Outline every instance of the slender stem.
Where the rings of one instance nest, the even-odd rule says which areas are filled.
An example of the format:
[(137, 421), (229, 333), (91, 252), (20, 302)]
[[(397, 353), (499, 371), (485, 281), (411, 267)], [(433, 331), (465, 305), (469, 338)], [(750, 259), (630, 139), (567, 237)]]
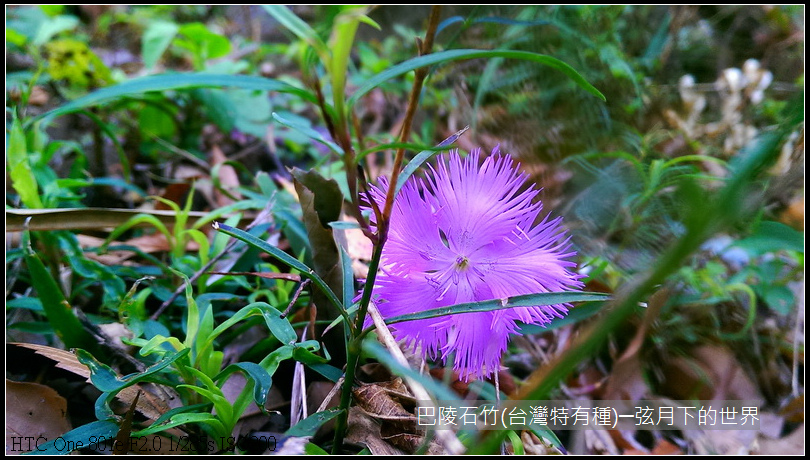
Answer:
[[(359, 360), (362, 337), (360, 333), (363, 328), (374, 284), (382, 255), (382, 250), (387, 238), (390, 214), (392, 209), (397, 179), (402, 167), (404, 155), (404, 148), (400, 148), (397, 152), (393, 171), (382, 215), (377, 214), (377, 239), (369, 268), (369, 272), (361, 299), (353, 333), (353, 338), (349, 342), (347, 352), (348, 357), (344, 383), (341, 395), (340, 406), (341, 412), (337, 419), (332, 453), (337, 455), (340, 451), (347, 426), (349, 406), (351, 402), (352, 392), (356, 370)], [(411, 92), (400, 136), (400, 142), (405, 143), (410, 134), (411, 126), (418, 104), (422, 87), (428, 72), (428, 68), (420, 68), (415, 71), (415, 79)], [(419, 54), (424, 55), (429, 53), (432, 47), (439, 21), (441, 6), (434, 5), (431, 10), (428, 26), (424, 42), (420, 42)], [(355, 186), (352, 193), (352, 198), (355, 204), (360, 204), (356, 199), (356, 178), (353, 164), (346, 159), (347, 176), (351, 165), (351, 174), (349, 178), (349, 187)], [(359, 205), (355, 207), (359, 215)]]
[[(351, 402), (352, 390), (354, 383), (355, 375), (361, 352), (360, 347), (363, 336), (356, 334), (349, 342), (347, 352), (347, 363), (339, 407), (342, 411), (338, 416), (335, 429), (335, 435), (332, 454), (339, 454), (347, 426), (349, 406)], [(369, 272), (360, 303), (357, 319), (361, 329), (366, 315), (382, 252), (383, 243), (378, 243), (375, 248), (369, 267)], [(356, 325), (353, 331), (358, 331)]]
[[(413, 86), (410, 95), (405, 117), (400, 134), (400, 143), (406, 143), (409, 136), (424, 81), (428, 72), (428, 67), (423, 67), (415, 70), (415, 77)], [(383, 220), (387, 222), (391, 215), (398, 177), (401, 172), (405, 149), (404, 147), (399, 147), (396, 153), (394, 164), (391, 175), (390, 185), (388, 191), (383, 211)], [(434, 39), (438, 25), (441, 9), (441, 5), (433, 5), (431, 10), (427, 33), (424, 40), (421, 44), (419, 51), (420, 57), (430, 53), (432, 48)], [(387, 225), (380, 227), (380, 231), (387, 230)], [(384, 234), (380, 233), (381, 240), (385, 239)]]

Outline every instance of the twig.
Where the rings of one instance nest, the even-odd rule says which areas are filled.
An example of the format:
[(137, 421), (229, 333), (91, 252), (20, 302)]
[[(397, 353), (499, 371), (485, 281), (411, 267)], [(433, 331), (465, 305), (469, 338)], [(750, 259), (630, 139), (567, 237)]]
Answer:
[[(354, 327), (358, 334), (362, 331), (371, 298), (371, 295), (388, 229), (388, 222), (393, 204), (397, 178), (402, 166), (402, 162), (404, 155), (404, 149), (399, 149), (397, 153), (398, 161), (395, 165), (386, 199), (384, 210), (377, 220), (377, 239), (369, 269), (366, 287), (364, 288)], [(353, 339), (349, 341), (347, 352), (348, 359), (340, 405), (342, 412), (337, 419), (332, 454), (339, 453), (347, 427), (349, 406), (351, 402), (351, 393), (359, 360), (361, 339), (356, 334)], [(427, 68), (420, 68), (415, 71), (416, 75), (401, 134), (401, 141), (405, 142), (410, 133), (410, 128), (419, 98), (423, 82), (427, 74)], [(429, 53), (435, 36), (439, 20), (440, 6), (432, 6), (425, 42), (420, 44), (420, 56)], [(356, 180), (353, 169), (347, 167), (347, 173), (352, 175), (349, 179), (350, 187), (357, 184), (351, 184)], [(360, 215), (359, 207), (355, 206), (353, 210)], [(356, 197), (356, 187), (351, 196)]]
[(325, 411), (329, 403), (340, 390), (344, 381), (342, 376), (335, 384), (316, 411), (315, 413)]
[[(392, 210), (398, 177), (401, 171), (404, 158), (405, 147), (399, 147), (396, 154), (389, 187), (383, 211), (382, 221), (378, 223), (378, 232), (381, 243), (385, 241), (388, 221)], [(424, 81), (428, 72), (427, 66), (415, 70), (415, 77), (400, 135), (400, 142), (405, 143), (408, 139)], [(429, 23), (424, 42), (421, 43), (419, 51), (420, 56), (430, 54), (438, 25), (441, 9), (441, 5), (434, 5), (431, 9)]]
[[(194, 283), (225, 255), (231, 253), (233, 249), (240, 241), (234, 239), (228, 243), (222, 252), (214, 256), (202, 267), (189, 278), (189, 283)], [(181, 284), (166, 301), (165, 300), (150, 318), (152, 320), (157, 320), (160, 316), (174, 301), (178, 296), (184, 292), (185, 288), (185, 282)], [(270, 199), (264, 208), (246, 228), (248, 230), (254, 227), (264, 220), (270, 215), (274, 200)]]
[(310, 283), (310, 279), (306, 278), (298, 286), (292, 298), (287, 307), (281, 315), (281, 318), (285, 318), (290, 312), (296, 303), (298, 298), (305, 287)]
[[(377, 333), (379, 338), (398, 363), (406, 367), (411, 367), (373, 302), (369, 306), (368, 312), (376, 327)], [(436, 430), (436, 436), (441, 441), (449, 455), (460, 455), (466, 450), (453, 432), (448, 430)], [(412, 392), (416, 400), (428, 401), (432, 400), (429, 394), (422, 384), (415, 380), (409, 377), (405, 377), (405, 380)]]

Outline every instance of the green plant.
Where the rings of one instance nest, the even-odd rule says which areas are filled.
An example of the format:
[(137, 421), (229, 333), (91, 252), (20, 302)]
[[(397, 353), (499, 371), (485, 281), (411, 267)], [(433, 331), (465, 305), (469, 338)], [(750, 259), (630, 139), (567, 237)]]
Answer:
[[(38, 299), (15, 293), (7, 308), (26, 310), (49, 321), (49, 328), (90, 368), (93, 385), (103, 393), (94, 406), (97, 421), (74, 429), (64, 439), (114, 435), (146, 436), (177, 428), (215, 438), (218, 452), (232, 451), (227, 440), (251, 403), (263, 409), (270, 389), (281, 377), (278, 366), (289, 359), (342, 386), (339, 407), (314, 414), (288, 429), (289, 436), (310, 436), (329, 419), (337, 419), (330, 450), (342, 454), (358, 369), (365, 359), (375, 359), (431, 397), (455, 397), (448, 386), (410, 368), (374, 339), (387, 333), (383, 326), (365, 327), (395, 197), (409, 177), (464, 134), (464, 129), (435, 146), (436, 119), (413, 128), (418, 106), (440, 108), (454, 91), (437, 84), (454, 62), (481, 58), (485, 63), (476, 87), (475, 108), (499, 104), (515, 115), (534, 105), (549, 110), (562, 100), (561, 120), (576, 110), (622, 124), (622, 128), (573, 141), (570, 151), (588, 150), (564, 163), (595, 173), (595, 198), (612, 185), (622, 187), (608, 206), (584, 198), (569, 207), (609, 250), (601, 252), (585, 245), (581, 253), (591, 267), (589, 280), (616, 290), (614, 305), (599, 315), (605, 294), (564, 292), (537, 294), (456, 305), (387, 319), (387, 324), (522, 306), (588, 301), (547, 331), (592, 317), (595, 327), (583, 332), (581, 343), (527, 379), (518, 397), (542, 400), (569, 372), (597, 353), (602, 343), (633, 315), (655, 286), (666, 282), (698, 294), (699, 308), (743, 304), (746, 316), (741, 322), (718, 321), (709, 328), (682, 327), (679, 345), (687, 335), (742, 341), (756, 329), (757, 301), (784, 315), (791, 301), (784, 289), (803, 267), (803, 248), (797, 248), (796, 235), (765, 221), (753, 232), (738, 220), (749, 215), (746, 198), (756, 194), (748, 188), (797, 122), (788, 116), (778, 129), (764, 134), (736, 160), (727, 162), (700, 155), (659, 155), (656, 137), (628, 126), (644, 112), (642, 75), (659, 69), (656, 59), (664, 44), (670, 16), (655, 16), (655, 35), (634, 32), (634, 14), (645, 18), (650, 8), (530, 7), (509, 17), (477, 16), (440, 21), (439, 8), (432, 8), (424, 40), (417, 40), (418, 57), (409, 58), (397, 43), (414, 34), (402, 28), (379, 44), (360, 41), (357, 33), (364, 24), (376, 27), (366, 7), (326, 7), (321, 22), (313, 27), (284, 6), (264, 7), (292, 35), (291, 45), (261, 45), (258, 49), (296, 60), (302, 76), (273, 79), (239, 74), (256, 70), (257, 57), (228, 59), (235, 47), (200, 13), (184, 19), (174, 7), (143, 7), (128, 24), (145, 29), (141, 53), (149, 73), (164, 59), (195, 71), (146, 76), (103, 87), (41, 115), (25, 114), (25, 102), (39, 77), (28, 76), (9, 125), (9, 174), (22, 207), (15, 215), (34, 215), (31, 225), (51, 224), (58, 212), (38, 221), (34, 209), (81, 205), (80, 187), (103, 185), (138, 191), (128, 164), (145, 159), (158, 163), (162, 148), (198, 166), (211, 184), (233, 202), (207, 212), (193, 211), (195, 189), (180, 200), (154, 197), (171, 211), (133, 211), (117, 221), (100, 249), (83, 250), (69, 224), (57, 232), (26, 233), (24, 249), (7, 253), (7, 263), (24, 260), (29, 272), (20, 277), (38, 291)], [(301, 162), (308, 151), (317, 162), (311, 170), (291, 169), (297, 200), (264, 172), (247, 181), (251, 171), (234, 161), (207, 165), (201, 143), (204, 121), (213, 121), (222, 132), (266, 136), (269, 123), (279, 126), (280, 145)], [(86, 178), (84, 144), (50, 142), (43, 132), (58, 116), (84, 112), (119, 151), (124, 137), (128, 155), (121, 155), (122, 178), (105, 170)], [(89, 319), (94, 325), (116, 317), (134, 336), (124, 342), (138, 349), (135, 372), (118, 371), (86, 337), (85, 327), (65, 304), (73, 305), (101, 297)], [(122, 390), (146, 383), (160, 385), (180, 399), (181, 405), (133, 429), (112, 403)], [(760, 263), (737, 271), (718, 261), (694, 262), (687, 257), (719, 228), (748, 236), (735, 242)], [(407, 99), (398, 133), (364, 132), (361, 103), (367, 94), (381, 91)], [(359, 288), (349, 255), (337, 240), (346, 229), (359, 229), (374, 243), (366, 285)], [(389, 187), (384, 201), (370, 203), (371, 212), (360, 207), (370, 187), (369, 167), (381, 153), (391, 154)], [(515, 433), (468, 433), (462, 442), (475, 453), (494, 453), (507, 435), (517, 453), (524, 443)], [(153, 229), (168, 242), (168, 256), (156, 256), (117, 242), (123, 235), (146, 235)], [(682, 312), (693, 302), (684, 295), (665, 308), (659, 320), (672, 327), (693, 326)], [(244, 332), (257, 328), (266, 336), (225, 366), (225, 351)], [(305, 340), (286, 314), (313, 303), (319, 314), (305, 329), (320, 340)], [(143, 264), (107, 266), (89, 258), (93, 253), (124, 248)], [(493, 49), (454, 49), (472, 27), (484, 29)], [(562, 61), (540, 53), (535, 45), (552, 35), (555, 47), (575, 43), (558, 54), (585, 72), (585, 78)], [(59, 179), (49, 160), (76, 152), (76, 165), (68, 179)], [(234, 399), (223, 389), (235, 372), (244, 374), (247, 384)], [(227, 191), (219, 184), (219, 171), (234, 165), (239, 185)], [(609, 88), (617, 101), (605, 109), (602, 94), (587, 81)], [(478, 381), (477, 391), (489, 398), (503, 397), (490, 385)], [(720, 180), (707, 172), (706, 164), (728, 170), (728, 179)], [(7, 35), (17, 47), (31, 40), (14, 29)], [(622, 45), (646, 43), (643, 58)], [(571, 24), (581, 20), (591, 34), (582, 38)], [(562, 447), (552, 432), (536, 429), (534, 433)], [(94, 77), (86, 86), (105, 85), (109, 80)], [(100, 219), (103, 210), (89, 209), (86, 215)], [(460, 23), (460, 31), (451, 39), (446, 31)], [(304, 451), (324, 454), (320, 446), (309, 445)], [(538, 63), (559, 71), (540, 73)], [(156, 15), (173, 16), (168, 20), (149, 22)], [(70, 85), (56, 73), (54, 85)], [(627, 135), (614, 142), (609, 138), (618, 131)], [(785, 237), (763, 244), (775, 232)], [(311, 121), (313, 107), (323, 120)], [(67, 267), (72, 277), (56, 276)], [(357, 222), (341, 220), (343, 211)]]

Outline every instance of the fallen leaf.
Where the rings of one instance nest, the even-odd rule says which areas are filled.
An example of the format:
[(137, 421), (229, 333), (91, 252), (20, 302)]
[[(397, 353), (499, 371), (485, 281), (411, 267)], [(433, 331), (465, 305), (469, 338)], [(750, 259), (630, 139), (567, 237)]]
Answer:
[(758, 439), (758, 447), (754, 449), (754, 453), (762, 455), (768, 455), (781, 456), (792, 455), (801, 456), (805, 455), (805, 427), (803, 423), (790, 434), (780, 439), (775, 440), (764, 438)]
[(225, 163), (229, 161), (219, 146), (215, 144), (211, 149), (211, 155), (212, 173), (218, 165), (217, 177), (221, 188), (231, 195), (231, 198), (225, 193), (221, 192), (218, 188), (214, 188), (213, 193), (215, 202), (219, 207), (223, 207), (232, 204), (235, 199), (241, 199), (241, 195), (237, 190), (240, 185), (239, 178), (237, 173), (233, 166)]
[(754, 443), (757, 437), (757, 432), (752, 430), (684, 430), (684, 436), (691, 441), (694, 448), (694, 453), (700, 455), (746, 455), (750, 454)]
[(609, 432), (605, 430), (585, 430), (584, 433), (585, 444), (588, 450), (588, 453), (617, 455), (620, 453), (616, 445)]
[[(71, 430), (71, 426), (67, 418), (67, 401), (49, 386), (30, 382), (17, 382), (6, 379), (6, 454), (18, 454), (34, 450), (37, 445), (36, 439), (42, 438), (47, 440), (54, 439)], [(30, 443), (26, 439), (34, 439)], [(40, 444), (46, 441), (39, 441)]]
[[(134, 401), (139, 390), (144, 392), (138, 402), (137, 407), (138, 412), (154, 421), (170, 409), (165, 400), (168, 395), (146, 390), (153, 388), (152, 385), (136, 384), (123, 389), (116, 395), (117, 399), (128, 405)], [(51, 347), (41, 345), (21, 343), (11, 343), (7, 345), (22, 347), (31, 350), (38, 354), (54, 361), (55, 367), (65, 370), (81, 377), (90, 384), (90, 371), (86, 366), (79, 362), (75, 355), (67, 351)]]
[(405, 410), (401, 404), (393, 399), (389, 393), (388, 389), (379, 384), (363, 384), (353, 392), (354, 397), (359, 407), (372, 417), (387, 420), (392, 420), (416, 423), (416, 416)]
[(522, 440), (525, 453), (529, 455), (551, 455), (549, 454), (559, 455), (563, 454), (559, 449), (551, 445), (539, 438), (533, 433), (529, 431), (523, 431), (521, 434), (521, 440)]
[(643, 366), (639, 353), (642, 348), (649, 328), (654, 320), (658, 318), (658, 314), (671, 293), (665, 288), (659, 290), (650, 296), (643, 320), (639, 326), (635, 335), (622, 355), (615, 362), (606, 383), (604, 392), (602, 396), (604, 400), (621, 400), (638, 401), (649, 395), (650, 391), (643, 374)]
[(659, 439), (656, 445), (653, 449), (651, 453), (654, 455), (680, 455), (685, 453), (677, 446), (664, 439)]
[[(131, 218), (139, 214), (150, 214), (166, 225), (175, 225), (176, 219), (176, 212), (169, 210), (136, 210), (112, 208), (56, 208), (54, 209), (6, 209), (6, 232), (15, 232), (22, 231), (26, 218), (31, 217), (28, 227), (30, 231), (39, 231), (97, 229), (115, 228), (125, 223)], [(194, 211), (190, 211), (188, 225), (192, 225), (197, 219), (205, 217), (207, 213)], [(145, 223), (138, 226), (150, 226)]]
[(731, 350), (724, 346), (718, 345), (706, 345), (693, 349), (690, 357), (678, 357), (665, 366), (663, 370), (665, 377), (661, 390), (663, 394), (677, 400), (686, 400), (697, 399), (706, 401), (715, 400), (745, 400), (763, 402), (763, 399), (756, 386), (743, 369)]
[(376, 421), (362, 410), (356, 407), (351, 407), (349, 411), (348, 422), (348, 430), (345, 438), (346, 442), (367, 447), (373, 455), (404, 455), (405, 452), (393, 446), (382, 439), (380, 432), (380, 428)]

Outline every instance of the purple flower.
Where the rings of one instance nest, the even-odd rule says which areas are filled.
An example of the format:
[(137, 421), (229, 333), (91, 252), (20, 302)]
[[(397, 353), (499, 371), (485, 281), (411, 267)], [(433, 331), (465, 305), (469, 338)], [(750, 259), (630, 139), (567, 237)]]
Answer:
[[(580, 276), (568, 270), (576, 264), (566, 259), (574, 255), (561, 224), (561, 217), (538, 219), (543, 205), (535, 199), (540, 190), (526, 186), (526, 174), (520, 172), (509, 155), (500, 155), (497, 146), (479, 168), (480, 149), (462, 160), (457, 151), (451, 152), (449, 160), (431, 168), (424, 180), (414, 178), (403, 186), (393, 205), (388, 238), (384, 248), (374, 292), (378, 308), (385, 318), (457, 304), (535, 293), (564, 291), (582, 287)], [(414, 348), (419, 347), (428, 358), (445, 360), (452, 357), (456, 371), (467, 381), (471, 376), (486, 377), (497, 371), (510, 334), (517, 332), (517, 322), (545, 325), (567, 313), (567, 304), (521, 307), (490, 312), (469, 313), (398, 323), (392, 326), (396, 337)], [(380, 188), (372, 188), (371, 195), (379, 204), (384, 201), (387, 183), (383, 183)]]

